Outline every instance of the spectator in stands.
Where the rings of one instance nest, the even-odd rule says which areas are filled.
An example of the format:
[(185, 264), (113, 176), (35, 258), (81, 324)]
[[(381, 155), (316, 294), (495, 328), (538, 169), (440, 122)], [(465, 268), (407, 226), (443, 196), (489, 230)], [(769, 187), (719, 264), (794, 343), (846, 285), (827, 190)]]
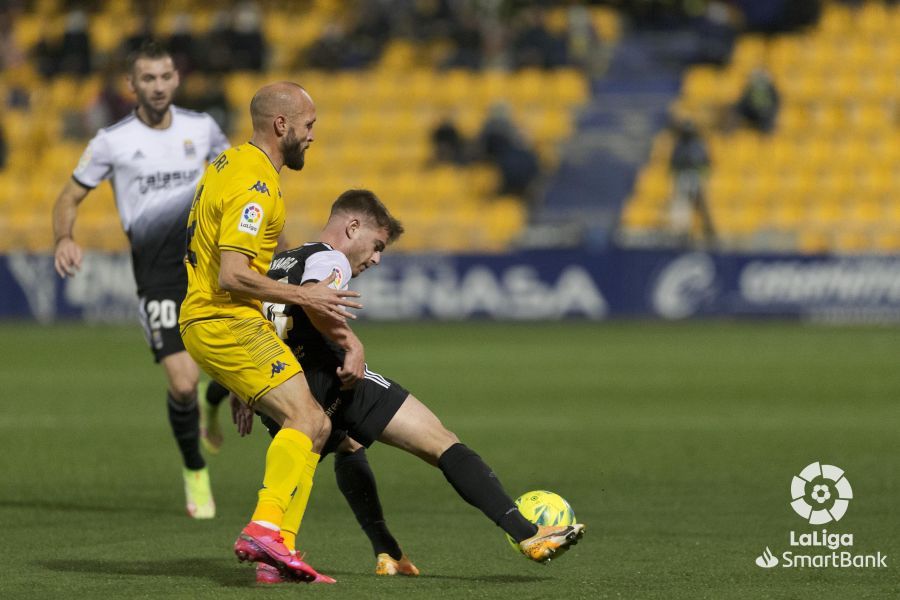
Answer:
[(120, 83), (121, 77), (114, 69), (110, 69), (104, 75), (101, 90), (85, 114), (85, 134), (92, 134), (101, 128), (117, 122), (129, 114), (135, 107), (134, 99), (122, 93)]
[(207, 75), (201, 72), (197, 72), (180, 87), (176, 99), (177, 104), (192, 110), (209, 114), (226, 134), (230, 132), (232, 121), (232, 110), (227, 98), (222, 77), (217, 74)]
[(384, 7), (378, 2), (361, 3), (361, 10), (350, 14), (350, 20), (346, 22), (328, 24), (324, 29), (321, 36), (305, 51), (299, 61), (301, 65), (319, 69), (358, 69), (367, 67), (378, 59), (389, 39), (392, 23)]
[(424, 2), (411, 2), (407, 5), (407, 11), (401, 18), (405, 22), (402, 34), (407, 35), (421, 41), (429, 41), (439, 38), (450, 38), (456, 23), (457, 13), (455, 9), (462, 8), (458, 3), (451, 4), (451, 0), (432, 0)]
[(527, 201), (531, 200), (534, 185), (539, 174), (539, 164), (536, 153), (529, 147), (520, 131), (513, 121), (508, 105), (504, 103), (496, 103), (491, 107), (488, 117), (484, 123), (476, 141), (475, 153), (478, 159), (494, 163), (499, 168), (501, 175), (499, 194), (510, 194), (523, 197)]
[(175, 16), (171, 35), (168, 39), (166, 44), (170, 52), (176, 68), (183, 77), (198, 68), (198, 61), (203, 52), (200, 42), (193, 34), (191, 16), (186, 13), (180, 13)]
[(91, 70), (91, 44), (87, 28), (88, 22), (86, 13), (81, 10), (73, 10), (65, 16), (65, 28), (60, 48), (60, 61), (59, 72), (83, 76), (89, 74)]
[(352, 13), (356, 20), (351, 32), (350, 37), (355, 48), (357, 56), (361, 59), (360, 64), (350, 66), (357, 67), (365, 67), (377, 60), (390, 39), (393, 27), (390, 11), (390, 2), (361, 2), (358, 9)]
[(305, 52), (301, 62), (310, 68), (326, 70), (333, 70), (341, 68), (344, 62), (343, 58), (348, 46), (342, 25), (338, 23), (327, 23), (320, 37), (313, 42)]
[(261, 14), (255, 3), (245, 2), (238, 6), (234, 12), (233, 23), (230, 33), (230, 41), (231, 65), (233, 69), (260, 72), (264, 69), (266, 54), (266, 43), (261, 28)]
[(231, 70), (231, 37), (230, 14), (224, 10), (218, 10), (213, 14), (211, 26), (204, 40), (204, 55), (203, 70), (212, 73), (226, 73)]
[(549, 69), (565, 65), (567, 61), (565, 40), (551, 32), (546, 25), (543, 10), (537, 7), (528, 7), (521, 11), (514, 26), (513, 39), (511, 47), (514, 68), (535, 67)]
[(91, 71), (91, 45), (87, 30), (87, 16), (82, 10), (73, 10), (66, 15), (64, 32), (62, 39), (58, 41), (42, 37), (33, 50), (39, 72), (49, 78), (61, 73), (85, 75)]
[(150, 14), (145, 14), (140, 19), (137, 29), (125, 38), (121, 46), (121, 56), (126, 57), (136, 52), (145, 44), (155, 39), (154, 28), (154, 17)]
[(432, 131), (431, 136), (433, 151), (432, 163), (448, 163), (458, 165), (466, 164), (466, 143), (451, 117), (447, 116)]
[(0, 8), (0, 73), (20, 65), (25, 62), (25, 54), (16, 42), (16, 36), (13, 35), (15, 23), (15, 14), (12, 8), (8, 7), (4, 8)]
[(731, 6), (720, 0), (713, 0), (707, 3), (704, 15), (693, 28), (699, 37), (698, 41), (699, 46), (695, 62), (712, 64), (721, 66), (728, 63), (737, 34), (736, 15)]
[(743, 92), (735, 108), (736, 114), (752, 127), (764, 133), (770, 133), (774, 128), (780, 104), (779, 94), (768, 72), (761, 68), (753, 71)]
[(705, 183), (711, 163), (706, 143), (692, 121), (686, 119), (673, 122), (672, 128), (675, 135), (675, 142), (670, 160), (670, 167), (673, 177), (673, 195), (670, 207), (670, 225), (673, 232), (683, 245), (689, 245), (695, 215), (701, 219), (702, 232), (708, 245), (713, 246), (717, 240), (706, 198)]
[(5, 169), (8, 159), (8, 146), (4, 129), (2, 123), (0, 123), (0, 171)]
[(57, 45), (51, 40), (44, 36), (35, 45), (32, 50), (32, 53), (37, 70), (46, 78), (54, 77), (58, 72), (58, 58), (59, 50)]
[(453, 21), (449, 36), (454, 48), (449, 57), (442, 63), (441, 68), (463, 68), (475, 70), (481, 69), (484, 55), (484, 38), (481, 24), (474, 14), (470, 12), (464, 12)]
[(594, 27), (589, 10), (585, 6), (576, 5), (569, 8), (567, 12), (566, 53), (568, 62), (581, 68), (589, 75), (598, 74), (602, 68), (601, 62), (604, 57), (604, 45), (600, 39)]

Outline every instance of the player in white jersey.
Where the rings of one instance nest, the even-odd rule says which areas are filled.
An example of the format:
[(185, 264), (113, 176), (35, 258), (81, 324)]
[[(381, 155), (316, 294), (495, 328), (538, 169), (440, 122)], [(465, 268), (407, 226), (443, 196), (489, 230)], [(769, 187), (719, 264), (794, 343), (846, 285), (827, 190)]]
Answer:
[(73, 276), (81, 266), (83, 252), (72, 236), (78, 206), (91, 190), (108, 178), (111, 182), (121, 223), (131, 244), (133, 268), (140, 304), (140, 319), (155, 360), (162, 364), (168, 380), (167, 396), (169, 419), (184, 462), (183, 474), (188, 514), (195, 518), (211, 518), (216, 514), (207, 469), (199, 448), (200, 429), (197, 396), (199, 370), (182, 343), (178, 326), (178, 311), (186, 292), (187, 277), (183, 263), (187, 217), (196, 187), (208, 162), (230, 146), (225, 134), (208, 114), (185, 110), (171, 104), (180, 79), (169, 52), (155, 42), (148, 42), (130, 57), (127, 78), (139, 104), (131, 115), (100, 131), (92, 138), (71, 178), (59, 196), (53, 210), (56, 271), (63, 277)]

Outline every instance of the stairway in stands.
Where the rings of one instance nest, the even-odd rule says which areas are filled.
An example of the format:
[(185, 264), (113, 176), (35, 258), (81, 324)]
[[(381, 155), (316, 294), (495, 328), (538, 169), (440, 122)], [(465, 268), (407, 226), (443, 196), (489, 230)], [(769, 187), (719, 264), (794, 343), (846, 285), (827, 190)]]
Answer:
[(548, 225), (578, 222), (580, 231), (567, 230), (572, 242), (583, 240), (594, 246), (602, 246), (608, 243), (617, 224), (621, 208), (632, 192), (638, 172), (647, 159), (654, 136), (667, 123), (667, 109), (678, 93), (684, 63), (695, 49), (696, 38), (676, 32), (639, 31), (629, 33), (618, 42), (605, 76), (592, 84), (592, 101), (580, 112), (575, 133), (565, 148), (558, 172), (549, 183), (544, 204), (538, 211), (535, 222)]

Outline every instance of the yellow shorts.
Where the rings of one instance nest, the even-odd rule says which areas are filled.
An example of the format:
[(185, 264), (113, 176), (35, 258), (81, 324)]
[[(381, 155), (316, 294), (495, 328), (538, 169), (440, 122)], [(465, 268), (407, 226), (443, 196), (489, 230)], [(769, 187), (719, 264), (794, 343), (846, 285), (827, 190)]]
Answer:
[(226, 318), (194, 321), (181, 328), (181, 336), (187, 351), (204, 371), (251, 406), (267, 392), (302, 371), (298, 360), (278, 336), (272, 323), (260, 316), (259, 318)]

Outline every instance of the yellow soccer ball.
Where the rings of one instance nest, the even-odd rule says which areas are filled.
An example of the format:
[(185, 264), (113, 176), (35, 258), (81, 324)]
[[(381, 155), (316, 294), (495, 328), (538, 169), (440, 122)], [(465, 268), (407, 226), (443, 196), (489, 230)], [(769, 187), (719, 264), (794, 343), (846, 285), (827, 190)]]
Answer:
[[(571, 525), (576, 523), (574, 512), (568, 502), (556, 493), (542, 490), (536, 490), (525, 493), (515, 500), (515, 504), (526, 519), (538, 525), (554, 526), (559, 525)], [(516, 551), (520, 551), (519, 545), (507, 534), (508, 541)]]

